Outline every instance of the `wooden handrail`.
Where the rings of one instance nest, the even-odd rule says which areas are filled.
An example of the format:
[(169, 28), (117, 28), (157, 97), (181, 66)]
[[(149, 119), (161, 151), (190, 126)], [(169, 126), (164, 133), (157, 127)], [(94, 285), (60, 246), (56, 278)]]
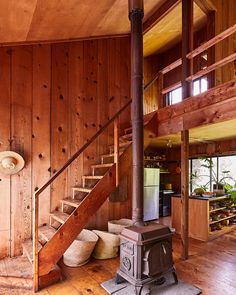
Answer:
[(211, 71), (215, 70), (220, 67), (224, 66), (224, 65), (233, 61), (236, 59), (236, 53), (234, 53), (217, 62), (207, 67), (188, 77), (187, 77), (186, 81), (190, 82), (198, 78), (211, 72)]
[[(38, 243), (38, 228), (39, 206), (39, 196), (57, 177), (86, 149), (100, 134), (102, 134), (105, 129), (115, 120), (118, 125), (117, 117), (131, 104), (132, 100), (129, 100), (105, 125), (101, 127), (97, 133), (92, 136), (88, 142), (83, 145), (55, 174), (40, 188), (34, 193), (33, 202), (34, 200), (33, 219), (33, 265), (34, 273), (33, 278), (34, 284), (33, 282), (35, 292), (38, 291), (39, 285), (38, 268), (39, 270)], [(116, 137), (118, 136), (118, 131), (115, 132), (117, 132)], [(115, 140), (117, 141), (117, 137)], [(117, 152), (119, 153), (119, 149)], [(118, 166), (117, 164), (116, 162), (116, 166)], [(117, 161), (118, 163), (118, 158)]]
[(187, 58), (190, 59), (194, 58), (197, 55), (201, 53), (209, 48), (214, 45), (218, 43), (226, 38), (232, 34), (236, 32), (236, 24), (234, 24), (234, 25), (230, 27), (224, 31), (214, 37), (208, 41), (204, 43), (194, 50), (186, 55)]

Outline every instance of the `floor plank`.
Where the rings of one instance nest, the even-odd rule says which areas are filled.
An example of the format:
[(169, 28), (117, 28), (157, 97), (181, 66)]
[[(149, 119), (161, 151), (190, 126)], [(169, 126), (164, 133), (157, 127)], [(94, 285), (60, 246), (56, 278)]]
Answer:
[[(180, 258), (180, 251), (181, 247), (179, 237), (174, 237), (173, 242), (175, 264), (177, 269), (177, 273), (179, 278), (202, 289), (204, 295), (231, 295), (236, 294), (236, 282), (235, 278), (236, 274), (236, 229), (235, 231), (206, 243), (190, 239), (190, 256), (188, 261), (182, 261)], [(74, 295), (84, 295), (88, 294), (93, 295), (106, 295), (105, 291), (100, 287), (100, 283), (113, 277), (119, 265), (119, 258), (104, 260), (96, 260), (92, 259), (88, 264), (78, 268), (71, 268), (63, 266), (65, 277), (63, 281), (39, 292), (40, 295), (63, 295), (67, 294)], [(0, 288), (0, 295), (3, 294), (33, 294), (29, 291), (13, 290)], [(3, 269), (2, 265), (0, 263), (0, 269)]]

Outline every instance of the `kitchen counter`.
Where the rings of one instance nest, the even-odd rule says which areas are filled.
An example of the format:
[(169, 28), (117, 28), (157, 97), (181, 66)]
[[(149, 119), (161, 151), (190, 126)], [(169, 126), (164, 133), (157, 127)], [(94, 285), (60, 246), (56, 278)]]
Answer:
[[(209, 232), (210, 223), (209, 218), (210, 212), (210, 203), (215, 202), (229, 198), (229, 195), (222, 196), (212, 197), (207, 198), (199, 197), (189, 197), (189, 237), (203, 241), (207, 241), (216, 237), (222, 234), (230, 231), (236, 227), (235, 225), (230, 227), (226, 227), (224, 230), (220, 231), (213, 232)], [(180, 233), (181, 229), (181, 213), (182, 209), (181, 204), (181, 194), (174, 194), (172, 197), (172, 227), (175, 228), (177, 233)], [(216, 209), (216, 211), (220, 209)]]
[[(189, 199), (203, 200), (207, 201), (211, 200), (212, 201), (216, 201), (224, 199), (230, 196), (230, 195), (225, 194), (225, 195), (213, 197), (209, 197), (195, 196), (189, 196)], [(181, 194), (173, 194), (172, 197), (179, 198), (181, 198)]]

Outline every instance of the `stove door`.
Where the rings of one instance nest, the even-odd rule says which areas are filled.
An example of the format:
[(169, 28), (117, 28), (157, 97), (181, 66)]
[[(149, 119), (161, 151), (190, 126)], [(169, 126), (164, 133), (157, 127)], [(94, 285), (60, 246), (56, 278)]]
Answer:
[(173, 266), (172, 253), (172, 248), (171, 241), (167, 239), (167, 240), (162, 241), (155, 244), (148, 250), (145, 252), (144, 257), (144, 265), (143, 274), (144, 274), (151, 277), (160, 274), (160, 275), (164, 272), (168, 271)]

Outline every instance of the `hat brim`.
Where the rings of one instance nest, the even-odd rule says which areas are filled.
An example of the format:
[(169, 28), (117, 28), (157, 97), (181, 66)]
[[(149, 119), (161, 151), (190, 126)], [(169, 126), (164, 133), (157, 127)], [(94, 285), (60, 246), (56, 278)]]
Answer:
[[(4, 152), (0, 152), (0, 174), (3, 175), (12, 175), (17, 173), (22, 170), (25, 164), (25, 162), (22, 156), (15, 152), (11, 151), (2, 151)], [(1, 164), (2, 160), (7, 157), (14, 157), (12, 158), (16, 159), (16, 164), (14, 169), (10, 169), (4, 168)]]

